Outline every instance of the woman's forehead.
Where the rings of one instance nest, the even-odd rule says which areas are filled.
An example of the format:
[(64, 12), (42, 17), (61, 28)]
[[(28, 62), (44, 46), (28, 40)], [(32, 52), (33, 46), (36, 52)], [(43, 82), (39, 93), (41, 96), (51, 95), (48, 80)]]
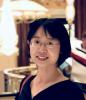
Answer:
[(53, 38), (46, 29), (46, 32), (43, 27), (40, 27), (36, 32), (34, 36), (38, 36), (41, 37), (46, 36), (48, 38)]

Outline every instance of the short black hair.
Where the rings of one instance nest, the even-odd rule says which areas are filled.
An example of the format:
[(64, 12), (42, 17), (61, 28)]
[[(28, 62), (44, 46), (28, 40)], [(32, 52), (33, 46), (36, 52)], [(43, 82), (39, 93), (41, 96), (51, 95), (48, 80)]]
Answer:
[(50, 36), (54, 38), (59, 40), (60, 42), (60, 53), (59, 58), (57, 62), (58, 66), (60, 66), (69, 56), (70, 58), (71, 48), (70, 39), (67, 31), (64, 25), (65, 24), (60, 23), (59, 19), (57, 18), (50, 18), (52, 19), (44, 18), (39, 18), (41, 19), (37, 19), (31, 23), (30, 23), (29, 27), (29, 31), (27, 36), (27, 40), (30, 42), (33, 37), (38, 29), (41, 27), (43, 27), (43, 28), (45, 32), (46, 35), (47, 33), (48, 32)]

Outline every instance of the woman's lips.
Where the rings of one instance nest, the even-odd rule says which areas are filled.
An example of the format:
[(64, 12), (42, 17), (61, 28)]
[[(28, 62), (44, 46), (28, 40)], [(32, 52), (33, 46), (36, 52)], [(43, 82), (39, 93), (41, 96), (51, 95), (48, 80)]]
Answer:
[(36, 56), (37, 58), (38, 59), (42, 61), (44, 61), (48, 59), (48, 57), (42, 56)]

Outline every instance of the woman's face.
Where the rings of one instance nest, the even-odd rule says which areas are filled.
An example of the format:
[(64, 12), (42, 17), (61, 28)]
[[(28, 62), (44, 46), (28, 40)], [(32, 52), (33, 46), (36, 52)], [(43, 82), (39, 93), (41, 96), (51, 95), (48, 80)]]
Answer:
[(58, 59), (60, 51), (60, 44), (59, 40), (53, 39), (49, 34), (45, 35), (45, 33), (42, 27), (38, 29), (36, 33), (31, 40), (30, 45), (30, 53), (32, 61), (38, 66), (42, 67), (43, 66), (56, 66), (56, 63)]

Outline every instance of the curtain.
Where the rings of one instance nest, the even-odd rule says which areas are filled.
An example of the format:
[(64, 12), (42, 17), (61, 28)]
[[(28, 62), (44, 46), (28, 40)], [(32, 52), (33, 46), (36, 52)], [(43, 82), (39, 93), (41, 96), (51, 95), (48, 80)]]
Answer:
[(27, 35), (29, 27), (29, 23), (26, 23), (22, 21), (23, 22), (16, 23), (18, 36), (19, 36), (19, 40), (18, 38), (19, 42), (18, 45), (19, 49), (18, 62), (18, 66), (27, 66), (29, 63), (28, 54), (29, 50), (28, 52), (27, 41)]
[(85, 12), (86, 8), (86, 0), (75, 0), (75, 36), (79, 39), (81, 39), (82, 35), (84, 32), (85, 30), (86, 32), (86, 10)]

